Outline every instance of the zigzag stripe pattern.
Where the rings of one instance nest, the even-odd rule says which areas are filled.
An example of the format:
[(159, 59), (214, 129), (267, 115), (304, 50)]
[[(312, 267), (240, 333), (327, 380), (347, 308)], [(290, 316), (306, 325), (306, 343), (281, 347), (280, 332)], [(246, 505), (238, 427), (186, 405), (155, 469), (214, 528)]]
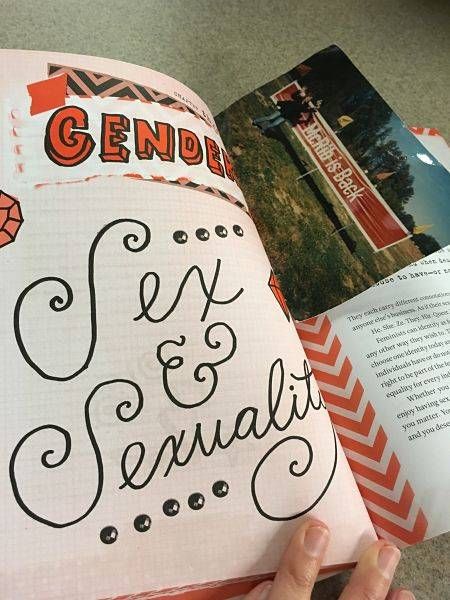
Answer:
[(296, 324), (296, 329), (312, 368), (321, 392), (371, 519), (379, 536), (389, 538), (400, 546), (411, 545), (424, 539), (428, 525), (427, 520), (403, 471), (397, 456), (390, 448), (386, 433), (377, 420), (373, 406), (367, 398), (362, 383), (356, 376), (349, 358), (342, 349), (342, 344), (333, 331), (329, 318), (324, 314)]
[(114, 77), (109, 75), (61, 65), (48, 64), (48, 77), (67, 74), (68, 85), (67, 90), (68, 95), (73, 95), (85, 98), (96, 96), (104, 98), (109, 97), (113, 97), (125, 100), (139, 100), (144, 103), (150, 103), (154, 102), (169, 108), (185, 112), (189, 112), (202, 120), (210, 126), (214, 127), (203, 115), (181, 101), (147, 86), (143, 86), (134, 82)]
[[(245, 204), (230, 194), (216, 188), (202, 184), (196, 183), (186, 178), (181, 177), (175, 180), (166, 179), (165, 177), (153, 175), (145, 176), (139, 173), (126, 173), (121, 176), (128, 178), (143, 180), (147, 182), (152, 182), (188, 188), (223, 199), (239, 208), (248, 214), (249, 212)], [(81, 180), (75, 180), (64, 182), (46, 182), (34, 184), (36, 188), (40, 188), (51, 185), (58, 185), (69, 184), (84, 181), (89, 181), (103, 176), (101, 175), (92, 175)], [(115, 177), (115, 175), (106, 175), (106, 177)]]
[[(196, 183), (187, 178), (181, 177), (175, 180), (169, 180), (162, 176), (150, 176), (150, 180), (156, 182), (166, 184), (179, 186), (192, 189), (198, 191), (212, 195), (218, 198), (223, 199), (240, 208), (245, 212), (248, 212), (245, 204), (230, 194), (227, 193), (214, 187)], [(138, 173), (128, 173), (123, 176), (134, 179), (144, 179), (148, 181), (144, 176)]]

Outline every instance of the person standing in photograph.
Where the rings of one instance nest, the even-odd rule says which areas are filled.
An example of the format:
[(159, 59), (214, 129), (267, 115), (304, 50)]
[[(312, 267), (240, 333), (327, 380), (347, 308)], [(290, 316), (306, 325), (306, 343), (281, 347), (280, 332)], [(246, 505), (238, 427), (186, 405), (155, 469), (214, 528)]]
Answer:
[(280, 100), (277, 104), (277, 110), (268, 115), (257, 117), (252, 120), (252, 124), (260, 129), (263, 134), (277, 127), (288, 121), (293, 127), (301, 123), (308, 123), (321, 106), (321, 99), (314, 105), (312, 95), (308, 94), (306, 88), (300, 88), (294, 92), (289, 100)]

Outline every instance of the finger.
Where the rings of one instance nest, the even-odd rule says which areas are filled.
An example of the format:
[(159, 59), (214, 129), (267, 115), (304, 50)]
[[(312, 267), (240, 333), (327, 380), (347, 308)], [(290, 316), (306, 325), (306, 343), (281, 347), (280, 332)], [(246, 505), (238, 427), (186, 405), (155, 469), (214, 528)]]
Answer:
[(380, 540), (369, 547), (362, 555), (348, 583), (339, 600), (385, 600), (389, 590), (395, 570), (400, 558), (400, 551), (393, 545), (384, 540)]
[(387, 597), (387, 600), (415, 600), (415, 597), (413, 593), (408, 590), (404, 589), (398, 589), (390, 592)]
[(329, 531), (326, 525), (316, 520), (307, 520), (300, 525), (290, 542), (283, 556), (269, 595), (267, 600), (309, 600), (329, 541)]

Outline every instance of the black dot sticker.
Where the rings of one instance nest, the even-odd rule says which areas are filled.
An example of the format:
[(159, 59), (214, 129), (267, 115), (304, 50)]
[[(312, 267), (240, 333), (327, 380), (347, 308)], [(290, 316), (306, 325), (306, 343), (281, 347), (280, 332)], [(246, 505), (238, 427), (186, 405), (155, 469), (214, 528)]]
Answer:
[(134, 521), (134, 527), (136, 531), (141, 532), (145, 532), (149, 530), (151, 525), (151, 518), (147, 515), (145, 514), (141, 514), (136, 517)]
[(118, 538), (118, 533), (117, 529), (113, 526), (107, 526), (102, 529), (100, 533), (100, 537), (101, 541), (105, 544), (111, 544), (115, 542)]
[(202, 241), (207, 241), (209, 238), (210, 236), (209, 231), (203, 228), (198, 228), (196, 231), (196, 235), (198, 239)]
[(228, 493), (229, 489), (227, 482), (220, 480), (218, 481), (217, 481), (213, 484), (212, 489), (213, 493), (216, 497), (221, 498), (225, 497)]
[(215, 227), (215, 231), (216, 235), (222, 238), (223, 238), (227, 237), (228, 233), (227, 229), (222, 225), (218, 225)]
[(173, 516), (177, 515), (180, 509), (180, 506), (178, 501), (174, 499), (169, 499), (164, 502), (163, 507), (163, 512), (168, 516)]
[(194, 493), (190, 495), (188, 499), (188, 503), (189, 507), (193, 510), (199, 510), (203, 507), (205, 503), (205, 499), (203, 495), (200, 493)]
[(233, 225), (233, 230), (236, 235), (240, 237), (241, 237), (245, 234), (244, 233), (242, 229), (239, 225)]
[(186, 232), (181, 230), (178, 230), (174, 232), (173, 237), (174, 241), (179, 244), (183, 244), (187, 242), (188, 238), (188, 236)]

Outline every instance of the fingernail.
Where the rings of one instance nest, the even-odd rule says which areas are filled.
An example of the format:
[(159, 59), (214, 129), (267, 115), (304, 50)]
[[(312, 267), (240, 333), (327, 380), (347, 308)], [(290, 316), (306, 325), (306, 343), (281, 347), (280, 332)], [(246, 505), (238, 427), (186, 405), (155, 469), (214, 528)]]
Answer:
[(378, 566), (380, 570), (386, 578), (390, 580), (393, 576), (396, 568), (400, 559), (401, 554), (399, 549), (394, 546), (390, 545), (386, 545), (381, 548), (378, 555)]
[(321, 555), (327, 546), (329, 534), (328, 530), (324, 527), (316, 524), (310, 526), (307, 530), (305, 534), (304, 541), (304, 548), (307, 554), (308, 554), (312, 557), (317, 557)]
[(415, 597), (413, 593), (409, 591), (405, 590), (401, 590), (398, 594), (397, 596), (397, 600), (415, 600)]
[(261, 589), (259, 592), (258, 600), (267, 600), (271, 591), (272, 587), (272, 582), (266, 582), (265, 584), (261, 585)]

